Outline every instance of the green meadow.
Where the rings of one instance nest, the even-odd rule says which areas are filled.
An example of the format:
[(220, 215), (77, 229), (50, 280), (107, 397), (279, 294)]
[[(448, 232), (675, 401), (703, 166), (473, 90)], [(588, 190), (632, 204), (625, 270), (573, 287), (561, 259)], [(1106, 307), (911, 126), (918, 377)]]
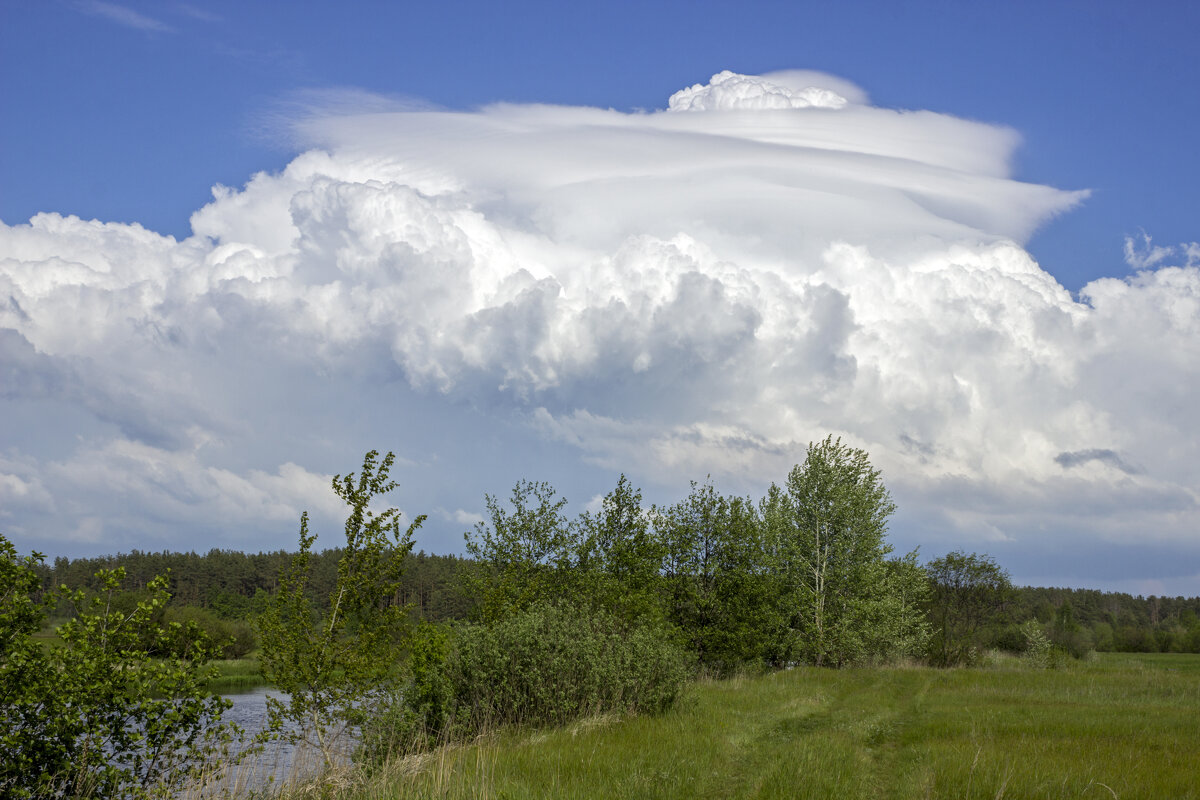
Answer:
[(696, 683), (684, 702), (663, 716), (590, 719), (556, 730), (505, 730), (469, 743), (391, 762), (370, 778), (328, 775), (325, 789), (338, 798), (664, 798), (1091, 798), (1200, 798), (1200, 656), (1112, 654), (1050, 670), (1031, 669), (1016, 659), (1000, 659), (983, 668), (938, 670), (924, 667), (843, 669), (797, 668), (767, 675)]

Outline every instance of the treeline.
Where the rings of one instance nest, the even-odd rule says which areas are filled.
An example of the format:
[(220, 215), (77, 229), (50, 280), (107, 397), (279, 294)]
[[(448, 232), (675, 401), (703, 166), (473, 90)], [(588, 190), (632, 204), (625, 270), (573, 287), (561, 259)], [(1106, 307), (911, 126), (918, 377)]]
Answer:
[[(213, 549), (205, 554), (133, 551), (127, 554), (78, 559), (56, 558), (51, 564), (40, 564), (36, 570), (46, 591), (62, 586), (96, 593), (102, 587), (97, 572), (124, 567), (122, 590), (139, 593), (156, 575), (168, 576), (169, 608), (195, 608), (204, 610), (223, 620), (250, 620), (260, 615), (278, 590), (281, 573), (289, 566), (295, 554), (281, 550), (252, 554), (229, 550)], [(422, 551), (406, 555), (403, 581), (394, 602), (410, 607), (416, 618), (435, 621), (468, 617), (470, 605), (460, 576), (468, 561), (452, 555), (430, 555)], [(337, 578), (337, 568), (344, 549), (332, 548), (310, 555), (311, 580), (307, 592), (316, 604), (326, 603)]]
[[(433, 622), (463, 618), (488, 624), (528, 610), (538, 603), (567, 603), (607, 613), (618, 619), (666, 624), (703, 666), (721, 672), (751, 663), (776, 666), (801, 661), (834, 665), (880, 661), (921, 652), (925, 630), (922, 608), (925, 577), (914, 556), (892, 559), (884, 535), (894, 504), (866, 454), (831, 439), (810, 448), (809, 457), (761, 500), (720, 494), (711, 483), (694, 484), (688, 497), (671, 505), (645, 508), (640, 493), (623, 476), (597, 512), (570, 519), (563, 512), (566, 502), (548, 484), (520, 481), (506, 502), (487, 495), (488, 518), (467, 536), (469, 559), (408, 553), (389, 606), (411, 606), (416, 617)], [(216, 550), (204, 555), (137, 552), (112, 559), (59, 560), (44, 568), (43, 585), (94, 588), (96, 570), (124, 566), (126, 587), (133, 593), (153, 575), (167, 574), (174, 607), (197, 607), (229, 621), (259, 617), (278, 590), (281, 573), (295, 558), (284, 552), (249, 554)], [(305, 554), (305, 595), (318, 614), (334, 591), (345, 549)]]
[[(1181, 597), (1139, 596), (1123, 593), (1084, 589), (1022, 587), (1014, 589), (1006, 615), (1015, 624), (1033, 620), (1045, 626), (1073, 656), (1091, 650), (1102, 652), (1175, 652), (1200, 653), (1200, 597)], [(994, 639), (993, 646), (1011, 649), (1016, 638), (1011, 623)]]
[[(982, 646), (1018, 652), (1026, 645), (1019, 626), (1032, 619), (1056, 634), (1068, 650), (1077, 654), (1091, 650), (1102, 652), (1200, 652), (1200, 597), (1145, 596), (1088, 589), (1015, 587), (981, 642)], [(251, 621), (263, 612), (278, 587), (279, 577), (295, 554), (285, 551), (251, 554), (214, 548), (206, 554), (134, 551), (113, 556), (74, 559), (58, 558), (37, 568), (44, 589), (62, 586), (95, 592), (101, 588), (96, 572), (124, 567), (123, 589), (135, 595), (157, 575), (169, 575), (170, 609), (197, 608), (225, 621)], [(467, 589), (468, 573), (479, 566), (473, 558), (420, 553), (408, 554), (397, 600), (417, 619), (435, 622), (470, 619), (475, 605)], [(342, 547), (311, 554), (312, 579), (306, 588), (315, 604), (326, 602), (335, 583)]]

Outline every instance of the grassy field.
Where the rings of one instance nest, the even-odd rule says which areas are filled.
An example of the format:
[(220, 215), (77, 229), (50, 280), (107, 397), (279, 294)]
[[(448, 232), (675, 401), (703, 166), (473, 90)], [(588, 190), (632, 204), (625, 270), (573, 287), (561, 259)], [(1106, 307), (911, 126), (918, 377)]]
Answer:
[(1101, 655), (1093, 660), (1050, 671), (1027, 669), (1015, 661), (1002, 661), (988, 668), (940, 671), (922, 668), (844, 670), (796, 669), (767, 676), (697, 684), (684, 704), (663, 717), (591, 720), (555, 731), (498, 733), (474, 743), (396, 762), (370, 780), (334, 793), (338, 798), (665, 798), (1015, 798), (1200, 798), (1200, 655)]

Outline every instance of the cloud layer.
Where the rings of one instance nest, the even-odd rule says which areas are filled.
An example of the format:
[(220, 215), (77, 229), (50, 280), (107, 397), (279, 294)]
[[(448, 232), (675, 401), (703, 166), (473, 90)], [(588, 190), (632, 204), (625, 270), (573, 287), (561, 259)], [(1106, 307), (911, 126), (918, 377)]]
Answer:
[[(190, 546), (188, 530), (267, 531), (318, 501), (325, 474), (354, 456), (337, 439), (364, 424), (339, 409), (356, 408), (382, 440), (413, 424), (459, 432), (461, 452), (498, 447), (557, 454), (549, 473), (616, 468), (671, 493), (709, 472), (733, 488), (757, 492), (803, 457), (804, 444), (831, 432), (869, 450), (902, 506), (896, 529), (903, 543), (992, 550), (1019, 572), (1090, 583), (1156, 579), (1200, 590), (1200, 546), (1197, 542), (1200, 426), (1189, 402), (1200, 389), (1200, 248), (1129, 243), (1130, 277), (1095, 281), (1074, 298), (1021, 247), (1035, 229), (1086, 196), (1013, 180), (1008, 164), (1020, 138), (1011, 130), (939, 114), (874, 108), (860, 89), (829, 75), (795, 72), (756, 77), (725, 72), (672, 96), (666, 111), (628, 113), (591, 108), (498, 105), (471, 112), (417, 111), (309, 113), (297, 128), (310, 147), (279, 175), (258, 174), (240, 190), (217, 187), (184, 242), (126, 225), (42, 214), (0, 232), (0, 400), (17, 428), (0, 453), (0, 523), (29, 540), (97, 540), (111, 547)], [(1145, 541), (1170, 563), (1078, 567), (1079, 548), (1118, 548)], [(448, 507), (465, 520), (480, 503), (474, 484), (468, 496), (444, 488), (435, 503), (412, 497), (415, 512)], [(473, 465), (449, 462), (451, 449), (415, 464), (447, 485)], [(219, 546), (258, 547), (227, 532)], [(509, 432), (487, 445), (489, 420)]]

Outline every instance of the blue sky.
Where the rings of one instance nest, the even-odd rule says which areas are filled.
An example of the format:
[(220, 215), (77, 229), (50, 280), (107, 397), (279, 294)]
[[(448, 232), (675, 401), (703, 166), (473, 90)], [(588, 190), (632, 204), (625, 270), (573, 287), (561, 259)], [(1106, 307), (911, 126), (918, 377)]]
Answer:
[[(431, 513), (427, 548), (454, 551), (487, 492), (503, 493), (516, 477), (551, 478), (580, 507), (626, 471), (662, 501), (709, 472), (732, 491), (757, 493), (828, 430), (869, 449), (896, 483), (898, 548), (989, 550), (1026, 581), (1200, 594), (1196, 428), (1186, 408), (1197, 375), (1194, 298), (1200, 66), (1189, 32), (1200, 30), (1200, 9), (1189, 3), (601, 3), (8, 3), (0, 11), (0, 251), (10, 303), (0, 321), (6, 388), (0, 395), (0, 523), (20, 546), (67, 554), (131, 549), (290, 546), (296, 513), (327, 474), (351, 468), (368, 446), (398, 450), (405, 510)], [(676, 91), (701, 84), (706, 102), (741, 101), (766, 84), (793, 98), (807, 80), (850, 97), (850, 114), (810, 113), (777, 167), (758, 150), (780, 118), (744, 105), (732, 134), (718, 116), (659, 114)], [(423, 315), (361, 299), (390, 286), (422, 299)], [(30, 219), (39, 212), (141, 226), (178, 244), (128, 230)], [(626, 318), (601, 318), (614, 301), (656, 322), (634, 334)], [(715, 86), (720, 70), (771, 80)], [(816, 376), (775, 390), (785, 368)], [(841, 153), (836, 163), (811, 156), (814, 140)], [(782, 70), (816, 70), (826, 77), (769, 78)], [(813, 186), (838, 202), (813, 202)]]

